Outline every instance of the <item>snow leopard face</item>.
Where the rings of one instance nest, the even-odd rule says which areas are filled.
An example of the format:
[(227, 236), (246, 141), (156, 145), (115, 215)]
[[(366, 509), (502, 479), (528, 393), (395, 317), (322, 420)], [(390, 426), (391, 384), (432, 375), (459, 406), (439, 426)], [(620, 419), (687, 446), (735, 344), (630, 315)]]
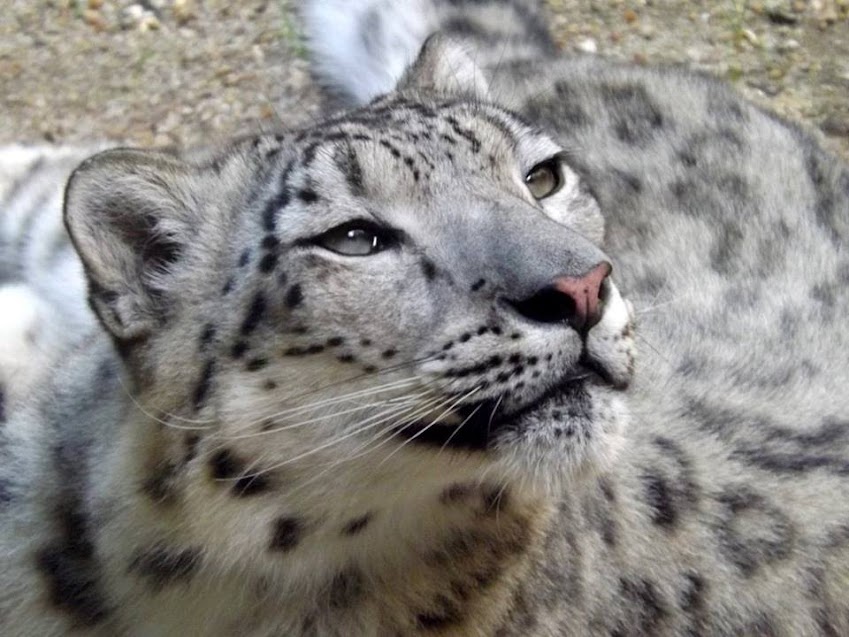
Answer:
[(604, 227), (596, 201), (569, 166), (569, 154), (547, 135), (508, 112), (480, 100), (485, 88), (463, 76), (465, 60), (441, 42), (431, 43), (397, 92), (304, 130), (246, 140), (214, 158), (178, 158), (158, 153), (112, 150), (85, 163), (70, 181), (66, 223), (86, 265), (94, 308), (124, 354), (146, 411), (225, 442), (210, 446), (210, 463), (245, 489), (262, 489), (274, 471), (293, 471), (302, 479), (372, 480), (384, 487), (412, 474), (438, 481), (488, 475), (538, 486), (611, 457), (626, 414), (621, 396), (633, 371), (632, 316), (611, 278), (612, 263), (599, 247)]

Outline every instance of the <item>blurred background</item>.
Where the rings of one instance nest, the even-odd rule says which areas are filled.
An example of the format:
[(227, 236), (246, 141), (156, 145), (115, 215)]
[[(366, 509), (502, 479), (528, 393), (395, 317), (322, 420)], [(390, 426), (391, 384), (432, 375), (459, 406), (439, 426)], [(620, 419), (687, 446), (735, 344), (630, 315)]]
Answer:
[[(315, 115), (319, 98), (311, 85), (293, 0), (4, 0), (0, 20), (0, 144), (16, 141), (64, 143), (106, 141), (143, 146), (206, 143), (244, 131), (303, 123)], [(608, 56), (641, 64), (678, 63), (725, 77), (755, 101), (819, 132), (827, 146), (849, 158), (849, 0), (646, 0), (632, 1), (548, 0), (554, 31), (563, 50)]]

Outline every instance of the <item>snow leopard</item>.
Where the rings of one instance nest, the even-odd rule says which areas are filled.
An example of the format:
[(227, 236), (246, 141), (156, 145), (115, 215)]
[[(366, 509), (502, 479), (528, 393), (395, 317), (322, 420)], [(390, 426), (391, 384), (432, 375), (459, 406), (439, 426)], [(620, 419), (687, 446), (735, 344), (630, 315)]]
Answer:
[[(849, 333), (843, 325), (849, 306), (849, 168), (800, 127), (752, 105), (714, 78), (677, 68), (642, 67), (557, 52), (538, 6), (521, 0), (330, 0), (303, 5), (316, 79), (345, 107), (306, 127), (247, 136), (210, 151), (115, 149), (54, 163), (48, 150), (3, 184), (3, 283), (35, 310), (8, 335), (22, 340), (44, 321), (57, 339), (22, 391), (15, 372), (1, 377), (15, 392), (0, 417), (0, 632), (4, 635), (585, 635), (598, 636), (849, 635)], [(35, 179), (48, 185), (32, 206), (20, 203)], [(31, 241), (54, 246), (31, 260)], [(27, 362), (18, 341), (7, 360)]]

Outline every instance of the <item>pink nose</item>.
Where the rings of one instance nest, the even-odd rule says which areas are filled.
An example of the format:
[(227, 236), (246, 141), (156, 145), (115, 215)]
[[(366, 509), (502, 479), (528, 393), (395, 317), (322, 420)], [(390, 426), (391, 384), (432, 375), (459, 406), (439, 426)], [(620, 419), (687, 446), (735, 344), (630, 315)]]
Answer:
[(568, 320), (572, 327), (580, 331), (590, 329), (600, 321), (602, 311), (604, 291), (603, 284), (613, 269), (610, 263), (603, 261), (579, 277), (558, 277), (550, 284), (553, 289), (570, 299), (574, 307)]

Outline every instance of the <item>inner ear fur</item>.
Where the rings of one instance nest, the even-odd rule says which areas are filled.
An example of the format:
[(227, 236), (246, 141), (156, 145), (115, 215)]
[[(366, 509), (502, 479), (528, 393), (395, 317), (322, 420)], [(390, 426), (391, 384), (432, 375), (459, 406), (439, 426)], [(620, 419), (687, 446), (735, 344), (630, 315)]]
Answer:
[(459, 96), (481, 101), (487, 100), (489, 96), (488, 84), (483, 71), (476, 63), (468, 50), (445, 35), (435, 33), (425, 41), (416, 60), (408, 69), (400, 81), (396, 90), (403, 91), (413, 90), (423, 92)]
[(71, 239), (83, 263), (89, 282), (89, 300), (102, 323), (117, 339), (128, 340), (142, 338), (163, 321), (167, 313), (164, 300), (168, 292), (168, 274), (182, 258), (184, 247), (197, 225), (197, 206), (193, 204), (192, 189), (195, 170), (176, 157), (162, 152), (119, 149), (100, 153), (82, 163), (71, 176), (66, 190), (64, 220)]

